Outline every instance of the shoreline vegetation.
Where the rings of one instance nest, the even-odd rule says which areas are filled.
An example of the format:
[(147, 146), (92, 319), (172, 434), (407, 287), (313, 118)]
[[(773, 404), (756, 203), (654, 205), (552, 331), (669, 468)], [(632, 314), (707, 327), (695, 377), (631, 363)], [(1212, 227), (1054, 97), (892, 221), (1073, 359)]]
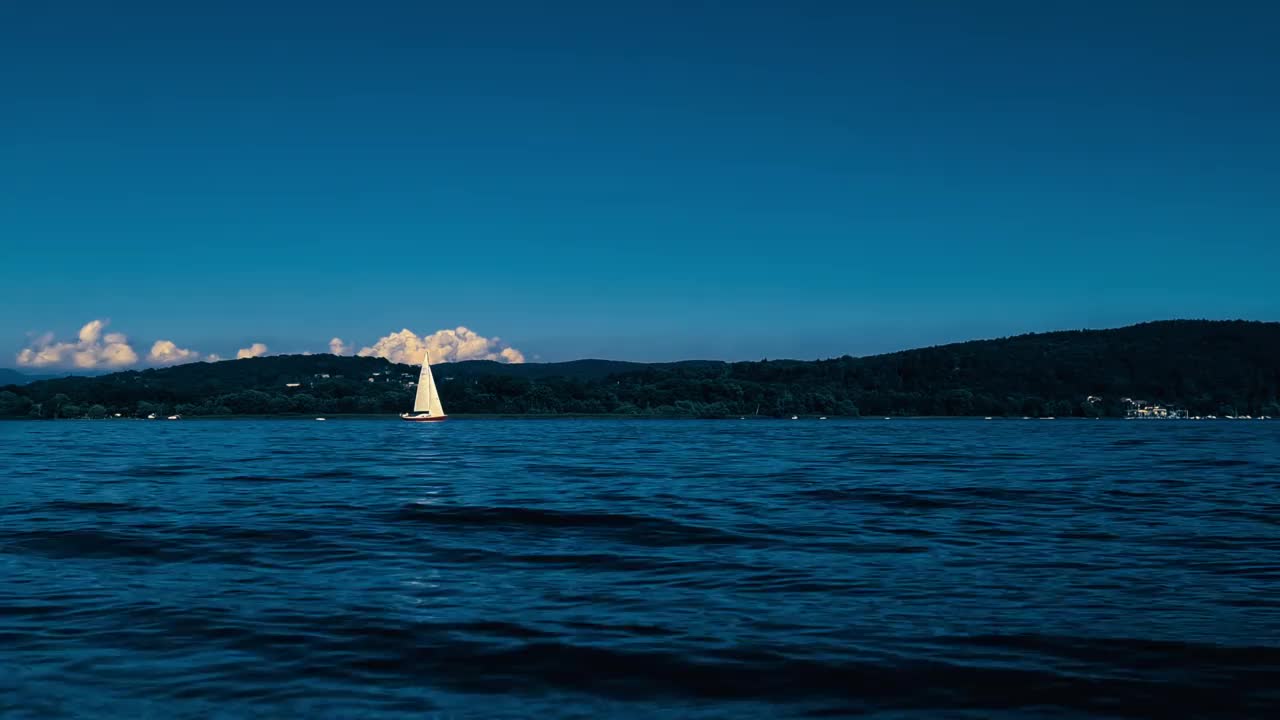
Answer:
[[(874, 356), (811, 361), (769, 360), (746, 362), (693, 361), (648, 364), (600, 360), (508, 365), (484, 360), (433, 365), (445, 410), (455, 418), (623, 418), (958, 417), (1122, 417), (1137, 403), (1155, 403), (1196, 416), (1280, 416), (1280, 323), (1237, 321), (1162, 321), (1109, 330), (1065, 331), (959, 343)], [(37, 419), (182, 417), (186, 418), (309, 417), (380, 418), (411, 408), (419, 368), (378, 358), (323, 355), (289, 355), (184, 365), (87, 377), (68, 377), (0, 387), (0, 417)]]
[[(982, 420), (981, 416), (898, 415), (894, 416), (828, 416), (810, 415), (788, 416), (761, 415), (757, 416), (728, 416), (699, 418), (690, 416), (628, 415), (613, 413), (586, 414), (582, 413), (541, 414), (489, 413), (449, 414), (448, 420), (527, 420), (622, 419), (648, 421), (696, 419), (744, 421), (814, 420), (864, 420), (869, 421), (898, 420)], [(399, 419), (399, 416), (386, 413), (337, 413), (322, 415), (292, 413), (288, 414), (229, 414), (180, 416), (185, 420), (239, 421), (246, 420), (314, 420), (318, 419), (371, 420)], [(119, 417), (111, 415), (96, 418), (85, 415), (59, 418), (65, 420), (147, 420), (148, 418), (123, 414)], [(36, 418), (9, 416), (0, 416), (0, 420), (24, 421)], [(991, 420), (1011, 420), (1024, 418), (1012, 416), (994, 416)], [(1126, 418), (1081, 417), (1073, 419), (1097, 419), (1120, 420)], [(166, 420), (167, 417), (157, 416), (154, 420)], [(1047, 416), (1033, 419), (1058, 419)]]

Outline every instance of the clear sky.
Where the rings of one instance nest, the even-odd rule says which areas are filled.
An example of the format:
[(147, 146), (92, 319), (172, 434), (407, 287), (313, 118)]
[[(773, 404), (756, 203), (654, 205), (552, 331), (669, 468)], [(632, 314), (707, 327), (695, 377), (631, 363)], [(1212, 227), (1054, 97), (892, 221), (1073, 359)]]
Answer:
[(1039, 330), (1109, 326), (1176, 317), (1280, 320), (1280, 4), (1264, 2), (581, 2), (66, 2), (0, 2), (0, 367), (46, 330), (67, 341), (89, 320), (106, 319), (143, 354), (155, 339), (224, 356), (257, 341), (277, 351), (323, 351), (334, 335), (359, 348), (403, 327), (422, 334), (462, 325), (513, 345), (531, 360), (827, 357)]

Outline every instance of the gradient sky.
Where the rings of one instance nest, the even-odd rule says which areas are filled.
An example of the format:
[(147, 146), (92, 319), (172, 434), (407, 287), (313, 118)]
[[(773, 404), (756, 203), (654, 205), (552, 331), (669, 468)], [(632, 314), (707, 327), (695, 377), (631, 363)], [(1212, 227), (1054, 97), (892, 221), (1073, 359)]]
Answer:
[(359, 346), (406, 326), (421, 334), (462, 324), (548, 362), (588, 356), (627, 359), (826, 357), (1038, 330), (1109, 326), (1174, 317), (1280, 319), (1280, 4), (1260, 2), (828, 2), (361, 2), (94, 2), (0, 2), (0, 366), (7, 365), (35, 331), (70, 339), (84, 322), (103, 317), (140, 347), (160, 338), (223, 356), (257, 340), (277, 351), (322, 350), (335, 334)]

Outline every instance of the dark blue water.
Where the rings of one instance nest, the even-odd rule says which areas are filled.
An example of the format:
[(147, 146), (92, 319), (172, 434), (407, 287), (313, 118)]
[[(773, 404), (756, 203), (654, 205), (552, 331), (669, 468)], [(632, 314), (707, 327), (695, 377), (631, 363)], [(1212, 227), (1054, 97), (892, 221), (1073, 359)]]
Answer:
[(0, 715), (7, 717), (636, 717), (1262, 717), (1280, 711), (1280, 422), (934, 421), (464, 421), (424, 426), (391, 421), (80, 421), (0, 423)]

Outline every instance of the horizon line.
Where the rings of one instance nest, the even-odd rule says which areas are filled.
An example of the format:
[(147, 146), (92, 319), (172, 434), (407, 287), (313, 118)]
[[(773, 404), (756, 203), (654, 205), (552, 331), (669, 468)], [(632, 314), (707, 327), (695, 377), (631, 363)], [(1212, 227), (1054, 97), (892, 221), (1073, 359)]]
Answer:
[[(1023, 337), (1078, 332), (1102, 332), (1120, 330), (1155, 324), (1184, 322), (1280, 324), (1280, 320), (1256, 320), (1243, 318), (1221, 319), (1191, 318), (1172, 318), (1146, 321), (1111, 327), (1088, 327), (1035, 331), (1006, 335), (974, 338), (927, 345), (922, 345), (881, 352), (859, 355), (849, 353), (833, 356), (809, 358), (785, 357), (729, 360), (702, 358), (688, 358), (675, 360), (645, 361), (598, 357), (586, 357), (567, 360), (506, 363), (496, 360), (474, 359), (441, 362), (434, 365), (451, 365), (470, 362), (479, 363), (538, 365), (554, 365), (578, 362), (613, 362), (640, 365), (661, 365), (687, 363), (715, 363), (730, 364), (744, 362), (816, 362), (846, 358), (861, 359), (976, 342), (988, 342)], [(225, 358), (214, 361), (200, 360), (184, 363), (108, 369), (47, 368), (48, 372), (34, 372), (14, 367), (0, 366), (0, 370), (7, 370), (29, 377), (51, 376), (93, 376), (164, 369), (197, 364), (214, 364), (244, 360), (258, 360), (276, 357), (298, 357), (319, 356), (342, 357), (366, 357), (386, 360), (394, 364), (414, 365), (414, 363), (399, 363), (381, 356), (339, 355), (329, 352), (303, 352), (283, 353), (247, 358)]]

